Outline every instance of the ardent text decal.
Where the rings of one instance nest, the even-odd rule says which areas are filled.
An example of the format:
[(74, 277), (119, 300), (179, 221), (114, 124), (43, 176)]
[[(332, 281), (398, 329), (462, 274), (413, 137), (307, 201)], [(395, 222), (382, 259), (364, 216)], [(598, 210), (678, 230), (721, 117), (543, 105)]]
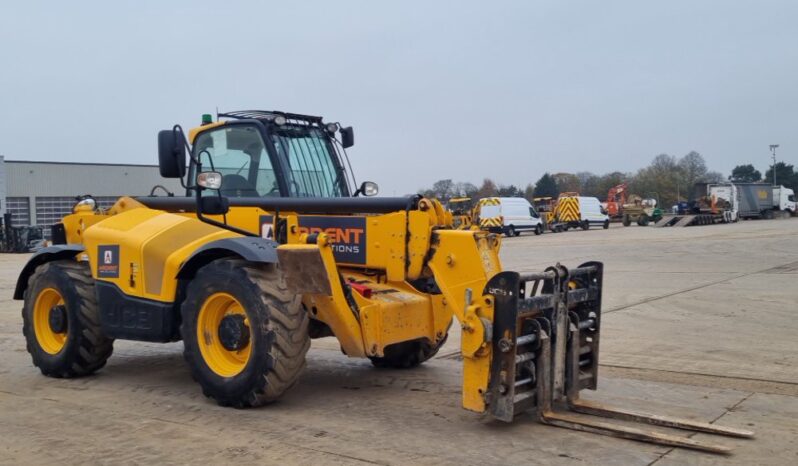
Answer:
[[(334, 255), (337, 261), (356, 264), (366, 264), (366, 222), (364, 217), (350, 217), (310, 216), (299, 216), (299, 222), (300, 232), (309, 234), (324, 233), (328, 236), (333, 244)], [(265, 238), (272, 238), (273, 234), (272, 229), (273, 217), (269, 215), (260, 215), (260, 226), (261, 236)]]

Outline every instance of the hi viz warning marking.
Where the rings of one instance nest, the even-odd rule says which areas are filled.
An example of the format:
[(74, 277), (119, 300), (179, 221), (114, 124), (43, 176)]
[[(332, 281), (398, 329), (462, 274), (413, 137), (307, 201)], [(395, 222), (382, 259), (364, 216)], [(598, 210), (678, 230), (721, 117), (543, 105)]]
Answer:
[[(298, 220), (300, 233), (313, 234), (323, 233), (327, 235), (331, 242), (336, 261), (355, 264), (366, 264), (366, 218), (360, 217), (300, 216)], [(273, 216), (263, 214), (260, 218), (260, 231), (262, 237), (274, 239), (273, 224)]]

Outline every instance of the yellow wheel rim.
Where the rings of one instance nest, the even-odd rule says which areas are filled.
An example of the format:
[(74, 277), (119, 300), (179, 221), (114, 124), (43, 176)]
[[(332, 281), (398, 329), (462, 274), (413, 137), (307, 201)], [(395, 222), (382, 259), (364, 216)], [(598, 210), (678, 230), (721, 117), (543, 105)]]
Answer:
[(50, 312), (53, 307), (65, 304), (64, 300), (60, 293), (54, 288), (46, 288), (39, 293), (34, 304), (33, 315), (33, 323), (35, 336), (40, 347), (46, 352), (53, 355), (58, 353), (62, 350), (66, 343), (68, 332), (67, 327), (61, 334), (52, 330), (50, 323)]
[(249, 322), (243, 307), (236, 298), (226, 293), (214, 293), (205, 300), (199, 312), (197, 323), (197, 339), (201, 354), (205, 362), (212, 371), (223, 377), (232, 377), (240, 373), (245, 368), (251, 353), (251, 339), (247, 339), (246, 344), (237, 350), (228, 350), (221, 342), (219, 336), (219, 329), (223, 318), (232, 315), (241, 315), (244, 319), (244, 325), (248, 328)]

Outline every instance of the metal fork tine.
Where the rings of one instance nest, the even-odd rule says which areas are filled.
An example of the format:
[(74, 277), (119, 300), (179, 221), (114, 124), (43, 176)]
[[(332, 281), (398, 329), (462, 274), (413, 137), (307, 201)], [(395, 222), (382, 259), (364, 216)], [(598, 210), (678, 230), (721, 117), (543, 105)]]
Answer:
[(742, 429), (720, 426), (702, 422), (666, 416), (637, 412), (621, 408), (605, 406), (584, 400), (579, 399), (575, 400), (569, 400), (569, 405), (572, 410), (581, 413), (624, 420), (639, 422), (643, 422), (654, 425), (708, 433), (741, 438), (750, 438), (754, 436), (754, 432)]
[(564, 413), (549, 412), (540, 412), (539, 419), (544, 423), (555, 426), (598, 434), (676, 447), (686, 448), (720, 454), (731, 454), (731, 448), (723, 445), (702, 442), (698, 440), (635, 428), (582, 418)]
[[(495, 416), (503, 420), (495, 413), (507, 414), (509, 419), (534, 405), (539, 422), (558, 427), (673, 447), (685, 448), (719, 454), (730, 454), (732, 450), (730, 446), (649, 429), (644, 426), (624, 425), (591, 416), (596, 416), (684, 430), (742, 438), (752, 438), (754, 433), (747, 430), (714, 425), (710, 423), (634, 411), (580, 399), (579, 394), (582, 389), (596, 389), (601, 291), (601, 264), (581, 266), (576, 272), (596, 274), (581, 282), (584, 288), (595, 287), (593, 301), (569, 301), (569, 295), (578, 296), (572, 288), (568, 270), (560, 266), (551, 268), (553, 275), (543, 292), (547, 299), (534, 301), (529, 307), (537, 312), (501, 309), (506, 313), (515, 312), (510, 321), (516, 326), (505, 325), (513, 338), (509, 345), (494, 338), (494, 354), (502, 356), (491, 370), (496, 372), (491, 382), (498, 386), (491, 405)], [(535, 373), (518, 372), (517, 365), (530, 363)], [(510, 403), (504, 402), (502, 395), (513, 397)], [(523, 347), (523, 351), (516, 352), (516, 347)], [(520, 394), (512, 391), (520, 387)]]

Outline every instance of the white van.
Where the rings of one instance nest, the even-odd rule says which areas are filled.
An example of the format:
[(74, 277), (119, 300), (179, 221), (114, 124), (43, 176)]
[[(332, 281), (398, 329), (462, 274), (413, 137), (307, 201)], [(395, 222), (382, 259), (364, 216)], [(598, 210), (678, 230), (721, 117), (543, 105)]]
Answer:
[(582, 229), (588, 230), (591, 225), (600, 226), (605, 229), (609, 228), (609, 217), (602, 208), (600, 201), (595, 197), (582, 197), (578, 197)]
[(519, 236), (522, 231), (533, 231), (537, 236), (543, 232), (543, 224), (537, 212), (526, 199), (522, 198), (493, 197), (481, 199), (478, 204), (478, 216), (480, 228), (495, 232), (501, 232), (508, 236)]

